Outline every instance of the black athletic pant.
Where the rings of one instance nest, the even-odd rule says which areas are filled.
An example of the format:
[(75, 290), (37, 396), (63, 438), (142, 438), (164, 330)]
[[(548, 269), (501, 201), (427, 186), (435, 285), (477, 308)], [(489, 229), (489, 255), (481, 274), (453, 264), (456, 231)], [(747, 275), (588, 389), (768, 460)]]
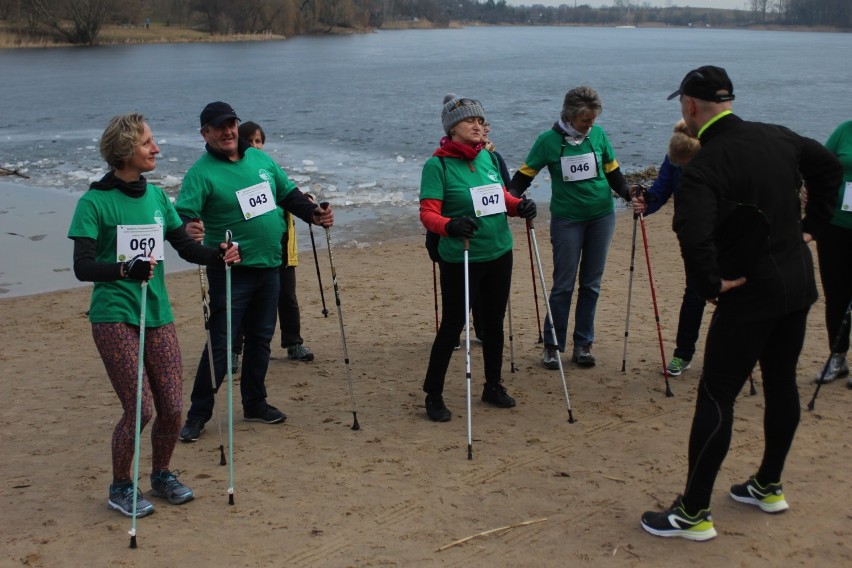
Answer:
[(828, 333), (829, 349), (833, 349), (836, 338), (840, 335), (840, 342), (835, 352), (844, 354), (848, 351), (850, 339), (850, 327), (848, 322), (843, 326), (844, 317), (852, 295), (852, 230), (829, 224), (817, 243), (817, 249), (819, 261), (819, 268), (825, 300), (825, 316)]
[[(504, 319), (510, 290), (513, 260), (512, 250), (493, 261), (469, 263), (469, 283), (471, 296), (477, 296), (481, 309), (479, 325), (486, 338), (483, 344), (484, 370), (486, 383), (500, 383), (501, 377), (504, 342)], [(442, 317), (439, 329), (432, 346), (430, 358), (423, 389), (427, 394), (440, 394), (443, 390), (445, 377), (454, 348), (465, 325), (465, 302), (464, 263), (451, 263), (441, 261), (440, 266), (440, 276), (442, 300)]]
[[(717, 309), (712, 318), (705, 345), (704, 368), (700, 381), (689, 443), (689, 468), (683, 504), (690, 515), (709, 507), (715, 479), (730, 446), (735, 400), (757, 362), (761, 365), (765, 405), (764, 416), (764, 450), (762, 462), (755, 476), (761, 484), (779, 482), (787, 454), (791, 446), (800, 417), (800, 406), (796, 378), (796, 367), (804, 339), (808, 307), (789, 314), (754, 322), (743, 322)], [(752, 473), (743, 472), (741, 483)]]

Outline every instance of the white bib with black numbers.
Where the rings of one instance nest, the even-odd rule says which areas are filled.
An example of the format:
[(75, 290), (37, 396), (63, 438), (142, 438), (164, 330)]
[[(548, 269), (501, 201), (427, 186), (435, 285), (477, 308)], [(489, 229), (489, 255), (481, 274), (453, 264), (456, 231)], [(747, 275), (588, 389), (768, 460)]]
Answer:
[(482, 217), (506, 212), (507, 211), (503, 193), (503, 189), (501, 185), (496, 183), (470, 188), (471, 196), (476, 217)]
[(238, 199), (244, 219), (249, 220), (264, 214), (275, 209), (276, 205), (274, 200), (269, 182), (264, 181), (257, 184), (237, 191), (236, 195)]
[(124, 262), (141, 254), (144, 257), (154, 256), (157, 261), (162, 261), (164, 257), (164, 238), (162, 225), (155, 223), (154, 224), (132, 225), (118, 225), (116, 229), (116, 258), (118, 262)]
[(576, 156), (564, 156), (560, 158), (563, 175), (563, 181), (570, 182), (580, 181), (596, 177), (597, 173), (596, 162), (594, 153), (590, 152)]

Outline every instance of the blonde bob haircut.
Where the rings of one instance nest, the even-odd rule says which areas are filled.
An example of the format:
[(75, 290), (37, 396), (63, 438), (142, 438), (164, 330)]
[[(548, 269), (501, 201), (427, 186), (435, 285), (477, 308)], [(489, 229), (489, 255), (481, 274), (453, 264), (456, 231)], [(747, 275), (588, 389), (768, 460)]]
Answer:
[(100, 155), (112, 169), (121, 169), (127, 161), (133, 157), (135, 146), (139, 145), (144, 131), (145, 118), (142, 114), (134, 112), (113, 117), (102, 134), (100, 142)]
[(682, 167), (692, 159), (701, 147), (698, 139), (690, 135), (684, 120), (680, 119), (675, 125), (673, 134), (669, 142), (668, 151), (669, 162), (677, 166)]

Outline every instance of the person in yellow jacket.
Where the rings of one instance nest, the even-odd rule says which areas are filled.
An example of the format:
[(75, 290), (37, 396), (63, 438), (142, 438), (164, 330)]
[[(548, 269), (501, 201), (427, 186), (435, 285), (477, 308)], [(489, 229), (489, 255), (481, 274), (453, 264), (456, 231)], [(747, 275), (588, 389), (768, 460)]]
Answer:
[[(283, 260), (279, 270), (280, 286), (278, 313), (281, 336), (281, 347), (287, 350), (288, 359), (305, 362), (314, 361), (314, 355), (310, 349), (306, 347), (300, 333), (300, 310), (296, 294), (296, 280), (295, 269), (298, 264), (298, 250), (295, 231), (294, 216), (285, 211), (286, 230), (281, 241)], [(254, 122), (249, 121), (239, 125), (239, 136), (255, 148), (261, 150), (265, 143), (265, 134), (261, 126)], [(237, 339), (234, 343), (231, 360), (233, 373), (239, 371), (239, 359), (242, 349), (242, 334), (238, 334)]]

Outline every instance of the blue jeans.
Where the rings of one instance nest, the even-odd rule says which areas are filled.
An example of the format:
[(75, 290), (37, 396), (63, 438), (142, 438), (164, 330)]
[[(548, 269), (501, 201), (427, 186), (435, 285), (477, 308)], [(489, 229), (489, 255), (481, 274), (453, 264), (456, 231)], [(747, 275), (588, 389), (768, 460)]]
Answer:
[(692, 360), (695, 352), (706, 301), (687, 285), (680, 308), (674, 356), (688, 361)]
[(605, 216), (591, 221), (574, 221), (552, 216), (550, 236), (553, 252), (553, 288), (549, 297), (554, 326), (551, 326), (550, 317), (545, 318), (544, 339), (546, 345), (553, 346), (552, 330), (555, 326), (558, 349), (564, 353), (566, 342), (568, 320), (575, 283), (579, 279), (579, 286), (575, 316), (573, 339), (575, 346), (591, 345), (594, 341), (594, 324), (596, 308), (609, 247), (615, 227), (615, 211)]
[[(270, 357), (270, 345), (275, 329), (279, 291), (279, 277), (278, 268), (261, 268), (235, 267), (231, 269), (232, 338), (241, 327), (244, 338), (244, 346), (240, 389), (244, 411), (253, 411), (264, 405), (266, 398), (265, 379)], [(231, 361), (227, 349), (227, 324), (225, 278), (225, 269), (208, 267), (210, 307), (210, 330), (217, 390), (223, 381)], [(187, 416), (207, 422), (212, 416), (215, 398), (211, 380), (207, 346), (205, 346), (198, 367), (191, 396), (191, 405)]]

